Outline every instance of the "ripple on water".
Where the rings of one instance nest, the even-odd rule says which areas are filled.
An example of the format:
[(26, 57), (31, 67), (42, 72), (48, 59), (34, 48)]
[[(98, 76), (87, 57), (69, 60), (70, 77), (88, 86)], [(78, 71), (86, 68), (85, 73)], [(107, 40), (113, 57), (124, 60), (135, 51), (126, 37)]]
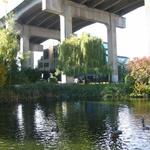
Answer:
[[(149, 105), (145, 104), (143, 109), (143, 104), (135, 103), (131, 105), (127, 104), (116, 105), (114, 104), (94, 102), (59, 102), (52, 104), (20, 104), (12, 108), (3, 106), (0, 110), (0, 150), (7, 149), (18, 149), (24, 148), (31, 149), (35, 148), (41, 150), (57, 149), (64, 150), (130, 150), (150, 150), (150, 131), (143, 130), (141, 122), (141, 116), (145, 116), (145, 122), (148, 123), (150, 122), (148, 115), (150, 116), (150, 102), (147, 102)], [(115, 126), (124, 133), (120, 134), (115, 140), (111, 138), (111, 132), (114, 126)], [(52, 131), (52, 128), (56, 128), (58, 126), (59, 128), (59, 132)]]

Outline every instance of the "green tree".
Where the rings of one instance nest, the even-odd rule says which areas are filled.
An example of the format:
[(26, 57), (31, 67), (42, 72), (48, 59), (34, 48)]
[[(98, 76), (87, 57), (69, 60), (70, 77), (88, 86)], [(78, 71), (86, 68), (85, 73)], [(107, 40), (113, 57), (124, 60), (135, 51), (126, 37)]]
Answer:
[(89, 73), (93, 73), (98, 74), (103, 72), (104, 71), (103, 68), (106, 64), (106, 56), (104, 48), (102, 42), (102, 40), (96, 37), (92, 36), (91, 36), (88, 34), (82, 34), (80, 42), (81, 46), (81, 51), (83, 55), (83, 61), (84, 59), (83, 66), (84, 72), (85, 74)]
[(80, 39), (78, 37), (74, 36), (70, 37), (72, 38), (67, 39), (59, 46), (58, 55), (58, 68), (66, 74), (69, 75), (74, 75), (79, 73), (82, 67), (83, 62), (83, 58), (82, 53), (80, 49)]
[(11, 78), (11, 74), (10, 76), (12, 70), (14, 71), (14, 69), (12, 69), (12, 66), (14, 66), (14, 62), (16, 65), (17, 59), (16, 61), (18, 50), (19, 50), (18, 47), (18, 42), (17, 38), (18, 36), (14, 30), (13, 26), (14, 24), (13, 17), (12, 15), (8, 15), (6, 18), (6, 27), (8, 28), (0, 28), (0, 64), (4, 66), (6, 69), (8, 79), (9, 83), (12, 77)]
[(58, 68), (66, 74), (75, 76), (81, 74), (87, 75), (88, 74), (106, 74), (110, 73), (110, 70), (106, 62), (106, 56), (104, 48), (102, 42), (102, 40), (98, 38), (85, 33), (79, 38), (77, 36), (73, 36), (68, 39), (67, 39), (59, 46), (58, 57)]
[(37, 69), (33, 69), (29, 68), (27, 69), (23, 69), (20, 71), (21, 75), (22, 78), (24, 76), (26, 80), (26, 83), (35, 83), (35, 82), (40, 80), (41, 76), (41, 72)]

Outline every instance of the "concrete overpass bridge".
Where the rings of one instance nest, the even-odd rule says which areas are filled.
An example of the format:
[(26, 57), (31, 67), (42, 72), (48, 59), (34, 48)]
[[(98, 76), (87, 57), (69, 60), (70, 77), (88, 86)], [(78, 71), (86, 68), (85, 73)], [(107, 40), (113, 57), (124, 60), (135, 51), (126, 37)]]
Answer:
[[(105, 24), (107, 28), (108, 38), (108, 48), (109, 50), (108, 55), (109, 63), (112, 67), (113, 71), (112, 77), (112, 81), (117, 82), (118, 80), (117, 56), (116, 35), (116, 27), (125, 28), (125, 18), (121, 17), (123, 15), (139, 7), (144, 5), (144, 1), (144, 0), (24, 0), (21, 4), (16, 7), (13, 11), (15, 15), (16, 24), (16, 28), (20, 34), (20, 50), (24, 52), (31, 50), (32, 51), (38, 51), (43, 49), (41, 43), (48, 39), (56, 39), (62, 41), (76, 31), (83, 27), (93, 23), (98, 22)], [(33, 67), (33, 55), (31, 55), (30, 60), (25, 64), (29, 67)], [(146, 1), (150, 0), (145, 0)]]

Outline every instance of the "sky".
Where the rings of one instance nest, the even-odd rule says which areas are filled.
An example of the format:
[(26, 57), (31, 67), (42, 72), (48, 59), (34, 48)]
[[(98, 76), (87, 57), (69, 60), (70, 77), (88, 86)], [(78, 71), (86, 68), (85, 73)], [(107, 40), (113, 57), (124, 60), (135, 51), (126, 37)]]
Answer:
[[(126, 56), (130, 58), (137, 57), (147, 56), (146, 43), (146, 39), (145, 32), (146, 34), (145, 27), (146, 27), (145, 22), (145, 11), (144, 7), (141, 7), (129, 13), (124, 16), (122, 16), (126, 18), (126, 28), (124, 29), (117, 28), (117, 54), (122, 56)], [(87, 32), (95, 36), (102, 38), (102, 39), (105, 43), (107, 40), (107, 31), (105, 25), (98, 23), (96, 23), (94, 24), (84, 28), (77, 32), (75, 32), (79, 35), (83, 32)], [(1, 0), (0, 3), (0, 16), (4, 15), (7, 11), (11, 9), (17, 4), (21, 2), (23, 0), (9, 0), (9, 4), (6, 4), (8, 5), (2, 3), (3, 0)], [(57, 43), (54, 41), (49, 42), (52, 44), (53, 44)]]
[[(15, 6), (23, 1), (23, 0), (0, 0), (0, 17), (4, 15), (4, 13), (5, 15), (8, 10), (12, 10)], [(3, 3), (6, 2), (7, 2), (8, 1), (8, 3)]]

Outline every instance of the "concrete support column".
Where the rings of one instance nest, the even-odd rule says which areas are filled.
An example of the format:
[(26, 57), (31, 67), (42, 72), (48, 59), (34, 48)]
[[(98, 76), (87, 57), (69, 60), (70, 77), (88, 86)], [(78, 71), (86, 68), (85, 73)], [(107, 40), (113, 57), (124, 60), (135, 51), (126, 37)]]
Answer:
[(62, 42), (72, 34), (72, 18), (71, 7), (66, 5), (64, 8), (64, 12), (63, 15), (60, 15), (60, 38), (61, 42)]
[(147, 53), (150, 57), (150, 0), (145, 0), (145, 10), (146, 18), (145, 16), (146, 24), (146, 32), (147, 36), (146, 34), (147, 44)]
[(117, 49), (116, 34), (116, 24), (114, 16), (110, 14), (110, 23), (111, 24), (107, 25), (107, 30), (108, 46), (108, 62), (109, 64), (112, 68), (112, 72), (111, 81), (114, 82), (118, 82), (118, 71), (117, 56)]
[(34, 68), (34, 56), (33, 52), (29, 51), (30, 45), (29, 41), (29, 37), (26, 35), (21, 35), (20, 38), (20, 49), (21, 53), (25, 56), (25, 60), (22, 65), (23, 65), (24, 68)]
[(20, 51), (22, 52), (30, 50), (29, 49), (29, 37), (25, 35), (21, 35), (20, 38)]

